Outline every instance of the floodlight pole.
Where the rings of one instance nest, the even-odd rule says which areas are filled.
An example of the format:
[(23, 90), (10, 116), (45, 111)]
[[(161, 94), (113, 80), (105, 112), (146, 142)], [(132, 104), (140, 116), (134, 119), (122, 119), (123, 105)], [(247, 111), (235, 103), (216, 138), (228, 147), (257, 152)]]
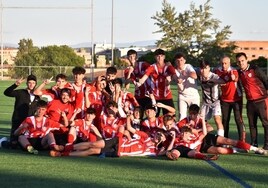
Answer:
[(114, 12), (114, 1), (112, 0), (112, 8), (111, 23), (111, 66), (114, 66), (114, 44), (113, 46), (114, 41), (113, 34), (114, 36), (113, 31), (113, 26)]
[(4, 74), (3, 63), (3, 7), (2, 0), (1, 1), (1, 80), (5, 79), (4, 78)]
[(93, 9), (94, 11), (93, 6), (93, 0), (91, 0), (91, 81), (93, 81), (94, 77), (94, 40), (93, 40), (94, 38), (93, 33), (94, 35), (93, 31), (94, 33), (93, 26), (94, 28), (93, 19)]

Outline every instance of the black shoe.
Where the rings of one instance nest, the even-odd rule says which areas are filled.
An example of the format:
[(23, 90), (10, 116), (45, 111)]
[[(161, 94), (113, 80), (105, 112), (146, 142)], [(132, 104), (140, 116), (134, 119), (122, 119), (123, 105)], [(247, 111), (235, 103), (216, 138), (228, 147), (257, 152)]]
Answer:
[(256, 143), (251, 143), (252, 146), (257, 147), (258, 147), (258, 144)]
[(263, 147), (264, 150), (268, 150), (268, 145), (266, 143)]

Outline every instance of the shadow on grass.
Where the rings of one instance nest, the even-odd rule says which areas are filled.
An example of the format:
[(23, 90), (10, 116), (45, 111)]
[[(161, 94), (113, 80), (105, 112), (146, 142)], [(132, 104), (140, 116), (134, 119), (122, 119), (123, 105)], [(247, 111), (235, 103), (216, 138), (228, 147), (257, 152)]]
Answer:
[[(24, 187), (108, 187), (136, 187), (140, 185), (140, 187), (200, 187), (200, 185), (208, 187), (213, 187), (216, 185), (212, 182), (221, 182), (222, 187), (231, 186), (237, 186), (237, 184), (203, 161), (183, 158), (176, 161), (169, 161), (164, 157), (155, 158), (147, 157), (139, 157), (107, 158), (101, 159), (95, 156), (81, 158), (73, 157), (50, 158), (47, 151), (43, 151), (37, 156), (31, 155), (26, 152), (18, 150), (0, 150), (0, 155), (5, 155), (10, 160), (7, 162), (13, 165), (12, 158), (19, 160), (23, 160), (19, 163), (14, 161), (15, 165), (16, 171), (0, 171), (0, 182), (5, 182), (6, 187), (13, 187), (17, 186)], [(267, 184), (267, 174), (253, 172), (249, 169), (246, 171), (239, 171), (239, 165), (245, 166), (249, 162), (262, 156), (251, 156), (251, 154), (242, 154), (247, 156), (237, 156), (237, 160), (229, 161), (231, 165), (237, 166), (234, 176), (243, 177), (245, 181), (255, 182), (257, 185), (262, 184)], [(42, 170), (46, 174), (40, 176), (38, 164), (41, 164)], [(200, 184), (193, 184), (193, 178), (198, 180)], [(33, 166), (32, 175), (28, 173), (31, 165)], [(80, 176), (84, 177), (86, 181), (80, 179)], [(241, 164), (241, 157), (244, 161)], [(180, 179), (187, 176), (187, 179)], [(22, 166), (18, 168), (16, 164)], [(175, 179), (170, 182), (170, 178)], [(226, 162), (228, 165), (228, 156)], [(133, 175), (129, 177), (128, 173)], [(62, 175), (59, 177), (59, 172)]]

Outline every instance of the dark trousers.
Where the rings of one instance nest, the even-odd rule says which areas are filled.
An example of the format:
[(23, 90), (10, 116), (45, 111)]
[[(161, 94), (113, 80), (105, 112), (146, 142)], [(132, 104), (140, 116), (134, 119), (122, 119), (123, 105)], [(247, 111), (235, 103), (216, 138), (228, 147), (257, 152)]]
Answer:
[[(175, 108), (174, 104), (173, 99), (168, 99), (164, 100), (156, 100), (157, 104), (158, 102), (164, 104), (168, 106), (170, 106), (174, 108)], [(169, 111), (163, 108), (159, 108), (158, 108), (156, 116), (157, 118), (160, 114), (161, 109), (162, 109), (162, 114), (164, 115), (168, 113)]]
[(268, 98), (266, 98), (266, 99), (258, 101), (248, 101), (247, 104), (247, 113), (249, 124), (251, 140), (251, 144), (254, 145), (258, 146), (258, 136), (257, 123), (258, 117), (259, 117), (262, 123), (262, 125), (264, 129), (264, 146), (268, 146), (268, 104)]
[(243, 104), (242, 99), (241, 101), (231, 102), (227, 102), (221, 101), (222, 117), (222, 121), (224, 128), (224, 137), (229, 137), (229, 125), (231, 114), (232, 109), (233, 111), (238, 132), (239, 140), (245, 141), (246, 137), (245, 139), (246, 134), (245, 125), (242, 118), (242, 106)]

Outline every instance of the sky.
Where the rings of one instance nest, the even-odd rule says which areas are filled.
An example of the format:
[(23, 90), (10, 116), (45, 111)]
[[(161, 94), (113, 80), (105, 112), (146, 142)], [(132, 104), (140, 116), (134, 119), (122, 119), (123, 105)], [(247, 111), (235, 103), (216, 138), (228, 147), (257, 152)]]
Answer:
[[(155, 20), (150, 18), (162, 9), (162, 0), (113, 0), (113, 17), (112, 14), (112, 0), (93, 0), (93, 9), (90, 0), (0, 0), (4, 8), (2, 10), (2, 39), (4, 44), (18, 44), (19, 40), (23, 38), (31, 38), (35, 46), (60, 45), (74, 45), (82, 43), (89, 43), (92, 41), (95, 43), (111, 43), (112, 19), (113, 21), (113, 39), (114, 43), (130, 43), (140, 41), (158, 40), (163, 35), (153, 33), (159, 29), (155, 24)], [(232, 40), (268, 40), (268, 24), (266, 24), (268, 1), (264, 0), (211, 0), (210, 4), (213, 8), (212, 12), (213, 16), (221, 21), (221, 28), (229, 24), (233, 33), (230, 38)], [(166, 0), (176, 9), (177, 13), (187, 11), (192, 1), (196, 5), (204, 4), (207, 0)], [(93, 18), (91, 16), (92, 9), (93, 11)], [(93, 20), (93, 29), (91, 26)], [(73, 9), (67, 8), (68, 7), (73, 7)]]

